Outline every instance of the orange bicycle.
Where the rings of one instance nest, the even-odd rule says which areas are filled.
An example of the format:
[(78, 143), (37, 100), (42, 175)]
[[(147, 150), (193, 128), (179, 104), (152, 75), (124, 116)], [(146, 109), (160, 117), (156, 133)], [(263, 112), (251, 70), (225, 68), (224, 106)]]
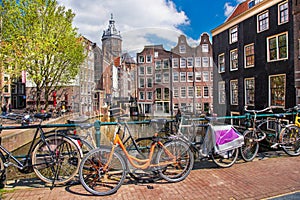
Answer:
[[(112, 147), (104, 146), (99, 147), (89, 152), (82, 160), (79, 170), (79, 177), (82, 185), (87, 191), (93, 194), (102, 196), (111, 194), (117, 191), (121, 186), (125, 180), (127, 174), (130, 170), (128, 165), (137, 169), (156, 171), (160, 177), (169, 182), (176, 182), (184, 180), (189, 174), (193, 167), (194, 161), (194, 156), (188, 144), (181, 140), (175, 139), (171, 139), (164, 143), (165, 138), (160, 138), (156, 132), (152, 138), (152, 142), (147, 158), (130, 154), (124, 145), (123, 141), (127, 141), (130, 137), (138, 153), (140, 151), (140, 147), (138, 147), (130, 132), (128, 132), (129, 135), (126, 139), (121, 130), (122, 124), (118, 121), (114, 134)], [(125, 126), (127, 126), (125, 121)]]

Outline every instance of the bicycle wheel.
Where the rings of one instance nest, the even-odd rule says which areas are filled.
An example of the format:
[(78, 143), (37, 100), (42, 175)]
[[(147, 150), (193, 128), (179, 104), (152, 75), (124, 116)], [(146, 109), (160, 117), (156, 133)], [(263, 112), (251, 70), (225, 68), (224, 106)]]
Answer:
[(258, 152), (259, 148), (259, 142), (257, 141), (258, 137), (253, 131), (247, 130), (243, 133), (244, 139), (244, 143), (240, 149), (241, 155), (244, 161), (249, 162), (253, 160), (256, 156)]
[(220, 153), (217, 153), (213, 152), (211, 156), (214, 163), (219, 166), (224, 168), (229, 167), (233, 165), (237, 159), (238, 155), (238, 148), (235, 148), (235, 149)]
[[(156, 162), (160, 168), (159, 171), (159, 175), (164, 179), (169, 182), (176, 182), (184, 180), (189, 174), (193, 167), (194, 163), (194, 156), (188, 144), (180, 140), (171, 140), (173, 141), (169, 141), (164, 144), (164, 148), (162, 148), (158, 151), (157, 156)], [(172, 159), (174, 158), (170, 157), (169, 153), (171, 153), (173, 157), (174, 155), (175, 157), (175, 162), (168, 164), (164, 165), (163, 163), (166, 162), (174, 160)]]
[[(152, 142), (153, 142), (152, 137), (147, 137), (143, 138), (139, 138), (135, 140), (137, 147), (133, 144), (129, 145), (127, 149), (129, 155), (136, 157), (134, 158), (143, 159), (148, 159), (151, 146)], [(139, 182), (154, 182), (160, 179), (160, 177), (157, 171), (158, 170), (148, 169), (138, 169), (132, 166), (128, 160), (129, 175), (135, 180)], [(154, 159), (155, 157), (157, 152), (154, 152)]]
[(96, 148), (88, 141), (88, 140), (80, 138), (79, 142), (79, 146), (81, 147), (82, 152), (84, 156), (92, 150)]
[(76, 144), (69, 138), (65, 136), (61, 135), (50, 135), (45, 138), (45, 142), (40, 140), (35, 147), (32, 153), (32, 163), (34, 171), (39, 178), (43, 181), (47, 183), (56, 184), (63, 184), (71, 180), (78, 172), (79, 166), (81, 159), (81, 155), (80, 150)]
[(296, 156), (300, 155), (300, 128), (295, 125), (292, 124), (287, 126), (281, 131), (280, 136), (280, 138), (281, 146), (284, 152), (291, 156)]
[(96, 149), (95, 149), (88, 153), (83, 159), (80, 165), (79, 171), (79, 175), (80, 181), (83, 186), (86, 190), (94, 195), (100, 195), (98, 196), (108, 195), (113, 193), (117, 191), (123, 183), (126, 177), (126, 172), (127, 168), (124, 159), (121, 154), (116, 151), (113, 153), (109, 164), (108, 162), (112, 152), (110, 147), (101, 147)]

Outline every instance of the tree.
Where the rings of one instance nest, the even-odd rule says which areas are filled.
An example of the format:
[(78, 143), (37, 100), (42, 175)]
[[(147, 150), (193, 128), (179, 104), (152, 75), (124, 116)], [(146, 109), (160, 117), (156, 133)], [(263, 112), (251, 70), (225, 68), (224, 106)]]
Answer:
[(73, 19), (75, 15), (70, 9), (66, 10), (64, 6), (59, 6), (56, 0), (2, 0), (2, 6), (0, 6), (1, 20), (1, 46), (0, 50), (1, 68), (12, 77), (19, 77), (23, 71), (26, 71), (28, 79), (34, 83), (36, 90), (36, 104), (38, 111), (40, 108), (41, 95), (43, 92), (46, 102), (45, 108), (48, 106), (48, 99), (52, 92), (67, 84), (77, 76), (80, 66), (86, 57), (83, 42), (82, 44), (81, 37), (77, 32), (77, 29), (72, 27)]

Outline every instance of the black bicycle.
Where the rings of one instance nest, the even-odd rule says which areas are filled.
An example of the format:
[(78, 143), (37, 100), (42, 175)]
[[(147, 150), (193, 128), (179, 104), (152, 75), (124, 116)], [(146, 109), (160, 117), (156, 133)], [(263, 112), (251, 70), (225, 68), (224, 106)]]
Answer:
[(2, 130), (15, 129), (36, 129), (28, 153), (24, 156), (15, 155), (0, 144), (0, 182), (2, 187), (4, 187), (6, 178), (6, 169), (10, 166), (17, 167), (21, 173), (30, 173), (34, 171), (38, 178), (47, 183), (54, 185), (67, 183), (69, 181), (77, 174), (82, 157), (82, 153), (78, 145), (75, 140), (63, 134), (46, 134), (43, 129), (47, 126), (42, 124), (43, 121), (50, 118), (51, 114), (35, 114), (34, 117), (39, 119), (40, 123), (24, 126), (12, 126), (0, 127), (0, 133)]

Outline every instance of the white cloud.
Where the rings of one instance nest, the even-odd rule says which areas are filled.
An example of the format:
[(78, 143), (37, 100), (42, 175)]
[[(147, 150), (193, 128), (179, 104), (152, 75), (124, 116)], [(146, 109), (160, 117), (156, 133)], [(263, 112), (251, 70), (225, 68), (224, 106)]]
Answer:
[(78, 0), (70, 0), (66, 1), (62, 0), (58, 0), (59, 3), (66, 6), (66, 8), (71, 8), (76, 15), (74, 20), (74, 24), (79, 30), (78, 32), (90, 40), (97, 43), (101, 48), (101, 39), (103, 31), (107, 29), (111, 13), (113, 13), (113, 17), (116, 22), (116, 28), (120, 31), (123, 41), (123, 50), (132, 51), (140, 51), (145, 45), (154, 44), (151, 38), (155, 38), (159, 41), (164, 42), (164, 46), (167, 50), (169, 48), (165, 45), (177, 43), (178, 36), (183, 33), (177, 28), (180, 25), (188, 25), (189, 21), (185, 13), (178, 10), (172, 1), (160, 0), (121, 0), (86, 0), (82, 1)]
[(224, 15), (227, 17), (232, 13), (235, 7), (236, 6), (231, 6), (231, 3), (227, 2), (226, 2), (224, 6), (225, 12), (224, 10)]

